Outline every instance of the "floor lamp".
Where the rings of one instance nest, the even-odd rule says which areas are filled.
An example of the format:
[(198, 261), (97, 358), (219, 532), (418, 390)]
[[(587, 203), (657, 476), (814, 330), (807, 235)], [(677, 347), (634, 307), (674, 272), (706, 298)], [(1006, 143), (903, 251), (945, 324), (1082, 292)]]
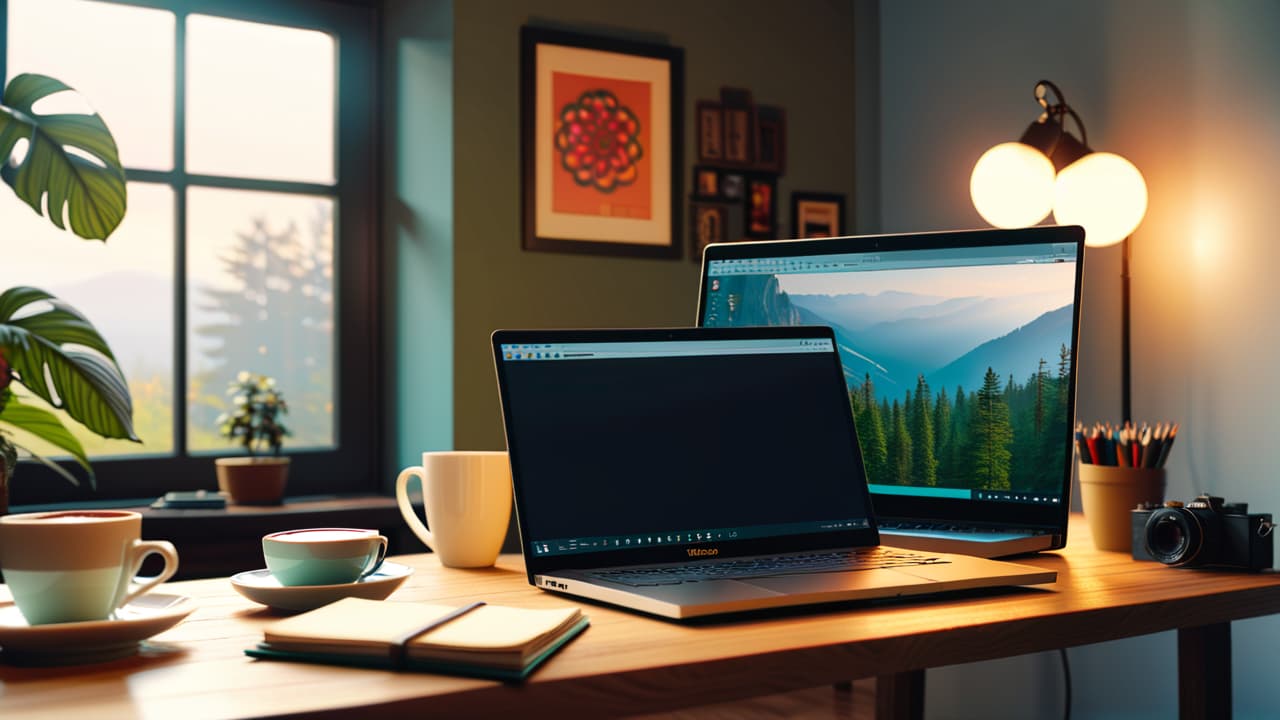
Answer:
[[(1082, 120), (1068, 104), (1059, 88), (1047, 79), (1037, 82), (1034, 93), (1042, 112), (1017, 141), (998, 144), (985, 152), (978, 160), (971, 175), (970, 192), (975, 208), (990, 225), (1002, 228), (1025, 227), (1039, 223), (1052, 211), (1056, 224), (1083, 226), (1087, 247), (1102, 247), (1122, 243), (1121, 354), (1122, 420), (1132, 420), (1130, 329), (1130, 236), (1143, 219), (1147, 206), (1147, 188), (1142, 175), (1130, 161), (1116, 154), (1091, 150)], [(1068, 116), (1079, 133), (1079, 139), (1064, 127)]]

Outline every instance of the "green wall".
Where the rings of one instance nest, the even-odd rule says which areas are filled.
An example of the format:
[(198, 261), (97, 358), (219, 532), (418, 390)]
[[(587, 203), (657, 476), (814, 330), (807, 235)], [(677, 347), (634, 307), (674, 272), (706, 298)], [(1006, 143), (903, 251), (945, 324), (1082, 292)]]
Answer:
[[(519, 111), (519, 28), (525, 24), (674, 45), (685, 49), (684, 182), (686, 196), (695, 152), (692, 116), (695, 100), (716, 97), (722, 85), (748, 87), (758, 102), (784, 107), (788, 123), (788, 170), (779, 183), (779, 227), (788, 228), (791, 189), (843, 192), (852, 202), (854, 186), (853, 41), (852, 6), (846, 2), (807, 0), (786, 3), (720, 0), (681, 1), (661, 0), (639, 4), (573, 0), (457, 2), (454, 8), (454, 351), (454, 444), (459, 449), (503, 448), (502, 424), (487, 336), (499, 327), (585, 327), (689, 325), (695, 320), (698, 268), (691, 260), (652, 260), (531, 252), (521, 250)], [(682, 225), (688, 226), (685, 202)]]

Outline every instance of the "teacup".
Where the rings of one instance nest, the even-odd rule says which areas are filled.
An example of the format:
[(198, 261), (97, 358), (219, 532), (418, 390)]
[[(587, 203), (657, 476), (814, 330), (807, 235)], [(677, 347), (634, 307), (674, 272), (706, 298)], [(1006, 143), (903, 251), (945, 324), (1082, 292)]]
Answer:
[[(0, 566), (18, 609), (30, 625), (106, 620), (117, 610), (174, 575), (178, 567), (178, 553), (169, 541), (141, 541), (141, 515), (137, 512), (109, 510), (74, 510), (68, 511), (18, 514), (0, 517)], [(166, 563), (160, 575), (148, 578), (135, 577), (145, 557), (153, 553), (161, 555)]]
[(385, 557), (388, 540), (375, 530), (347, 528), (313, 528), (273, 533), (265, 536), (262, 541), (265, 560), (272, 575), (284, 586), (331, 585), (355, 582), (377, 571)]

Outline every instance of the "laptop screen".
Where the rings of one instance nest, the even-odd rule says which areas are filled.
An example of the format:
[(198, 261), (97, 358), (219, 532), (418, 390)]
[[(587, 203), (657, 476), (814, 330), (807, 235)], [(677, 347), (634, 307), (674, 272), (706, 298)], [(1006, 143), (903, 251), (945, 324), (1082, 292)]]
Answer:
[(829, 329), (791, 328), (791, 333), (695, 330), (651, 331), (498, 331), (494, 340), (525, 558), (668, 549), (654, 558), (686, 557), (686, 549), (701, 546), (720, 548), (770, 545), (783, 536), (827, 537), (857, 531), (873, 532), (865, 483), (848, 482), (862, 466)]
[(1076, 325), (1081, 241), (1067, 227), (1029, 230), (763, 243), (745, 252), (729, 246), (710, 248), (705, 258), (699, 324), (710, 327), (816, 324), (833, 326), (865, 460), (868, 481), (881, 517), (892, 507), (912, 507), (891, 499), (919, 499), (1025, 507), (1054, 506), (1063, 510), (1041, 516), (1065, 517), (1070, 471)]

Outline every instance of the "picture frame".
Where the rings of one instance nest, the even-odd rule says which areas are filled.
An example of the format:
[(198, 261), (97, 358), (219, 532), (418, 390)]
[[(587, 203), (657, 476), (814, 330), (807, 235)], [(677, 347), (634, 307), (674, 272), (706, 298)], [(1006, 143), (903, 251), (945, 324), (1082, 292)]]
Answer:
[(744, 175), (740, 172), (726, 171), (722, 171), (720, 175), (719, 182), (720, 197), (729, 201), (740, 201), (743, 197), (745, 185)]
[(697, 145), (698, 163), (713, 163), (722, 161), (724, 157), (724, 148), (723, 144), (724, 132), (722, 107), (719, 103), (711, 101), (698, 101), (696, 105), (695, 116), (697, 130)]
[(777, 191), (776, 176), (765, 174), (751, 174), (745, 176), (744, 215), (743, 237), (751, 239), (777, 239)]
[(747, 167), (752, 165), (754, 156), (755, 134), (754, 118), (755, 112), (751, 91), (744, 88), (721, 87), (721, 103), (723, 114), (724, 162), (728, 164)]
[(727, 237), (728, 215), (726, 206), (721, 204), (693, 203), (691, 207), (690, 259), (696, 262), (701, 262), (703, 251), (707, 244), (725, 242)]
[(793, 192), (791, 196), (791, 207), (792, 237), (801, 238), (839, 237), (845, 235), (845, 198), (843, 194), (812, 192)]
[(520, 108), (521, 136), (523, 248), (527, 250), (678, 259), (682, 253), (683, 49), (675, 47), (526, 26), (521, 28)]
[(755, 142), (755, 169), (780, 174), (785, 174), (786, 142), (786, 129), (785, 112), (781, 107), (760, 105), (756, 108)]
[(716, 200), (722, 197), (721, 173), (717, 168), (705, 166), (693, 166), (693, 199)]

